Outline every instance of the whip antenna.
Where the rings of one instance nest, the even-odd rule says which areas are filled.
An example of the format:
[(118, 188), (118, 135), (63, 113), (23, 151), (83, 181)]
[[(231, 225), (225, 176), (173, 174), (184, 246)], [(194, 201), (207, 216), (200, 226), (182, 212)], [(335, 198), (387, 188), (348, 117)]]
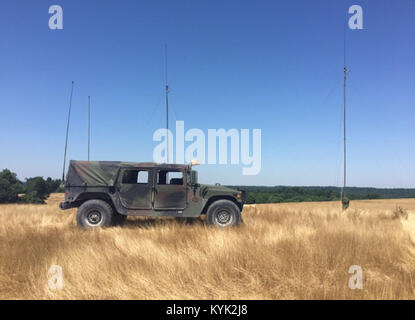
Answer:
[(345, 210), (349, 207), (349, 200), (345, 197), (346, 181), (346, 88), (347, 72), (348, 70), (346, 66), (346, 25), (347, 17), (344, 24), (344, 37), (343, 42), (344, 48), (343, 56), (344, 54), (343, 80), (344, 80), (343, 89), (343, 184), (341, 192), (341, 197), (342, 209)]
[(168, 99), (169, 88), (168, 86), (167, 67), (167, 45), (165, 45), (165, 85), (166, 105), (166, 141), (167, 145), (166, 150), (166, 155), (167, 163), (169, 163), (169, 138), (168, 140), (169, 134), (169, 130), (168, 128), (169, 122)]
[(62, 184), (65, 180), (65, 172), (66, 158), (67, 150), (68, 136), (69, 132), (70, 118), (72, 106), (72, 101), (74, 85), (74, 81), (72, 81), (70, 99), (70, 101), (68, 115), (66, 133), (66, 137), (64, 155), (63, 167), (62, 180)]
[(90, 161), (90, 96), (88, 96), (88, 161)]
[(348, 200), (345, 198), (346, 180), (346, 93), (347, 67), (344, 67), (344, 76), (343, 97), (343, 144), (344, 142), (343, 149), (343, 161), (344, 165), (343, 172), (343, 185), (342, 189), (341, 196), (342, 207), (344, 210), (348, 208), (349, 204)]

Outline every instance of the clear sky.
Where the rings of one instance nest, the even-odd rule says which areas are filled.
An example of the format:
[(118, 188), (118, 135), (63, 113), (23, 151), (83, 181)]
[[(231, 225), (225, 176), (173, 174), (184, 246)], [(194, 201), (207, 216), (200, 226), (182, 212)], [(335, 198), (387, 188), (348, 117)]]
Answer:
[[(164, 45), (168, 46), (171, 127), (177, 119), (185, 121), (185, 129), (241, 128), (262, 130), (262, 172), (255, 176), (243, 176), (241, 166), (206, 165), (199, 167), (200, 182), (257, 185), (340, 185), (342, 181), (342, 112), (344, 22), (349, 5), (358, 4), (363, 7), (364, 30), (347, 30), (347, 64), (350, 70), (348, 84), (348, 184), (354, 186), (395, 187), (415, 187), (415, 4), (414, 0), (302, 1), (205, 0), (181, 1), (92, 0), (16, 1), (7, 0), (0, 3), (0, 168), (10, 168), (21, 179), (32, 176), (61, 177), (67, 115), (71, 80), (75, 82), (68, 152), (68, 159), (87, 159), (87, 96), (92, 96), (92, 160), (152, 161), (152, 151), (158, 143), (152, 141), (153, 131), (164, 126)], [(50, 30), (48, 9), (53, 3), (63, 7), (63, 30)]]

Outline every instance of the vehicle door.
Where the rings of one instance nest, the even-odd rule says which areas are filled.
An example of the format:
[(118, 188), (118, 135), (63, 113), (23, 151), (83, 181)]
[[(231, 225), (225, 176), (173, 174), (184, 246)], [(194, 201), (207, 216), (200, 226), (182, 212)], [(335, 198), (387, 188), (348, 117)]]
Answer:
[(123, 206), (129, 209), (152, 209), (152, 192), (153, 170), (150, 168), (122, 168), (120, 174), (119, 193), (121, 202)]
[(178, 169), (167, 169), (157, 168), (155, 170), (154, 193), (154, 209), (163, 210), (181, 210), (186, 208), (187, 200), (187, 179), (184, 170)]

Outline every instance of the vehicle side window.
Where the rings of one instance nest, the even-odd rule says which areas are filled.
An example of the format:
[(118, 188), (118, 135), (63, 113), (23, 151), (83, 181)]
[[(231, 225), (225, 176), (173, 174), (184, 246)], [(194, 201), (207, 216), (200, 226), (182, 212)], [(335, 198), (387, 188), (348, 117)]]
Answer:
[(157, 182), (158, 184), (163, 185), (169, 184), (172, 185), (183, 185), (183, 172), (179, 171), (175, 171), (161, 170), (162, 171), (158, 171)]
[(147, 184), (149, 181), (149, 172), (145, 170), (143, 170), (138, 172), (138, 176), (137, 183), (142, 183)]
[(146, 170), (125, 170), (123, 174), (122, 183), (125, 184), (147, 184), (149, 181), (149, 172)]

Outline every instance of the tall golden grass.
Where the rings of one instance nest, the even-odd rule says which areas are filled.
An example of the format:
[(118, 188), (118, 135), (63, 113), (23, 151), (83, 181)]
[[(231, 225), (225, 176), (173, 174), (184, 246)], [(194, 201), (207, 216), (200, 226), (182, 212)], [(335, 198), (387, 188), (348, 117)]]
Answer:
[[(244, 225), (235, 229), (221, 230), (206, 226), (201, 220), (188, 224), (173, 219), (129, 218), (124, 226), (97, 230), (80, 230), (75, 225), (76, 210), (62, 211), (56, 206), (63, 195), (54, 195), (46, 205), (0, 205), (0, 298), (5, 299), (413, 299), (415, 295), (415, 245), (413, 236), (415, 229), (415, 200), (393, 200), (355, 201), (346, 213), (342, 213), (337, 202), (246, 206), (243, 213)], [(48, 271), (52, 264), (63, 267), (63, 290), (50, 290), (48, 284)], [(363, 290), (351, 290), (347, 285), (351, 276), (348, 272), (350, 265), (360, 265), (363, 270)], [(397, 204), (409, 211), (409, 220), (392, 219), (392, 213)]]

